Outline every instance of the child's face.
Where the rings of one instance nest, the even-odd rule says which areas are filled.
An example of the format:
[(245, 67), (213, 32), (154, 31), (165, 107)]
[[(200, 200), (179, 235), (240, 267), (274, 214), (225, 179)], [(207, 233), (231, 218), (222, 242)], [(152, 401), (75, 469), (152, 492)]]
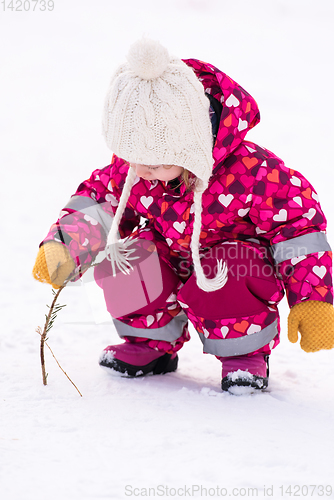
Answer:
[(135, 169), (138, 176), (146, 180), (150, 180), (170, 181), (180, 176), (184, 170), (182, 167), (174, 165), (146, 165), (130, 163), (131, 167)]

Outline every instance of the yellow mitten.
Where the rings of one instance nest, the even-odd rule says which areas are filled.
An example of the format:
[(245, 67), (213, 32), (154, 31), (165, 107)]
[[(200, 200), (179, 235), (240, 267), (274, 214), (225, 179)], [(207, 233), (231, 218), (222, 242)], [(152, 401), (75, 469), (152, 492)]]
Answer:
[(288, 319), (288, 338), (290, 342), (295, 343), (298, 341), (298, 330), (301, 335), (300, 347), (306, 352), (315, 352), (324, 349), (332, 349), (334, 346), (334, 309), (332, 304), (324, 302), (311, 300), (300, 303), (292, 307)]
[(50, 241), (41, 246), (39, 250), (33, 270), (33, 275), (35, 279), (41, 282), (51, 284), (55, 289), (59, 289), (63, 284), (66, 279), (75, 268), (75, 264), (67, 248), (62, 244), (58, 242)]

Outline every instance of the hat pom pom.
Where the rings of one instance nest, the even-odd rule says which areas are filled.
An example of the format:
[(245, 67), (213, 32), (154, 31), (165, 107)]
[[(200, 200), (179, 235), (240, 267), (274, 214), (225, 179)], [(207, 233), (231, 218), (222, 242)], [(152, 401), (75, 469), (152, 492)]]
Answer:
[(131, 69), (138, 77), (148, 80), (156, 78), (162, 75), (167, 68), (170, 61), (170, 57), (166, 48), (162, 46), (159, 42), (143, 38), (131, 46), (127, 58)]

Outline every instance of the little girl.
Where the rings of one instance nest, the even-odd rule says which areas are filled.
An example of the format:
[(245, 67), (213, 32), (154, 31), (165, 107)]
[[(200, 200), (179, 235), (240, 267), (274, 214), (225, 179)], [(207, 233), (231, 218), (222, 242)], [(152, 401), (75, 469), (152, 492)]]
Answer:
[(91, 265), (102, 248), (107, 258), (94, 268), (95, 281), (103, 290), (107, 307), (123, 343), (106, 347), (100, 358), (100, 365), (132, 377), (176, 371), (178, 361), (177, 353), (188, 339), (188, 320), (195, 327), (203, 344), (203, 352), (215, 355), (222, 363), (222, 389), (232, 391), (237, 386), (246, 386), (253, 390), (264, 390), (268, 384), (268, 357), (279, 342), (279, 325), (278, 304), (286, 291), (290, 308), (288, 338), (295, 343), (301, 333), (301, 346), (307, 353), (334, 347), (334, 317), (331, 270), (331, 250), (325, 235), (326, 221), (314, 189), (302, 175), (284, 165), (283, 161), (267, 150), (245, 139), (246, 133), (260, 121), (257, 103), (242, 87), (214, 66), (195, 59), (181, 60), (171, 56), (158, 42), (143, 39), (131, 46), (126, 63), (120, 66), (112, 78), (105, 103), (103, 129), (107, 143), (114, 154), (110, 165), (94, 171), (89, 179), (80, 184), (40, 247), (33, 273), (35, 278), (58, 288), (68, 279), (74, 279)]

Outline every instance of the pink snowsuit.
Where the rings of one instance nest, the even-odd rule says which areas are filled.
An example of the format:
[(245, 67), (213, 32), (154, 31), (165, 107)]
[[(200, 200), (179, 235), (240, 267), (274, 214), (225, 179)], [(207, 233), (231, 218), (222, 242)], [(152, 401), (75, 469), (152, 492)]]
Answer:
[[(260, 121), (257, 103), (242, 87), (214, 66), (193, 59), (184, 61), (194, 70), (211, 102), (212, 122), (217, 121), (213, 152), (214, 166), (208, 189), (203, 193), (201, 242), (202, 266), (209, 278), (213, 276), (217, 257), (226, 261), (229, 279), (223, 288), (215, 292), (205, 292), (198, 288), (192, 268), (190, 245), (193, 222), (193, 192), (178, 180), (167, 183), (136, 178), (119, 229), (122, 237), (134, 235), (143, 243), (133, 278), (119, 274), (114, 278), (110, 277), (110, 263), (106, 260), (95, 268), (95, 279), (104, 291), (107, 308), (121, 337), (130, 342), (148, 341), (150, 346), (162, 351), (177, 352), (189, 338), (187, 322), (191, 320), (203, 343), (203, 351), (219, 357), (250, 355), (260, 352), (268, 355), (279, 342), (279, 318), (277, 306), (286, 291), (290, 307), (305, 300), (333, 302), (331, 260), (331, 250), (325, 235), (326, 221), (314, 189), (300, 173), (285, 166), (282, 160), (269, 151), (244, 139), (247, 132)], [(87, 266), (105, 246), (113, 215), (117, 207), (129, 166), (125, 160), (114, 155), (111, 164), (92, 173), (91, 177), (80, 185), (43, 242), (53, 240), (60, 241), (67, 246), (78, 268)], [(138, 226), (143, 219), (148, 220), (145, 226)]]

